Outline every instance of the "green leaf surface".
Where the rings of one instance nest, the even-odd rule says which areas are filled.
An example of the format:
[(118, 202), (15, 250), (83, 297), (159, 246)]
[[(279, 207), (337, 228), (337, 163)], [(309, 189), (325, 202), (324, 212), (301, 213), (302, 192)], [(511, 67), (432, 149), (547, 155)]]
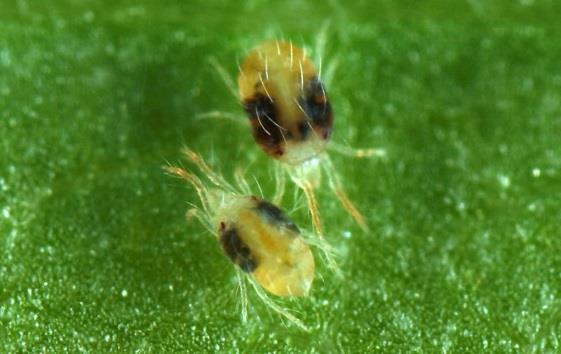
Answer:
[[(561, 351), (561, 43), (558, 1), (367, 1), (319, 3), (310, 1), (192, 1), (187, 4), (150, 0), (109, 2), (0, 0), (0, 352), (173, 352), (177, 351), (290, 352), (444, 351), (551, 352)], [(207, 59), (213, 56), (234, 79), (243, 53), (266, 38), (285, 38), (312, 50), (324, 23), (329, 22), (324, 63), (339, 63), (328, 88), (336, 116), (334, 141), (354, 146), (384, 148), (387, 157), (362, 160), (331, 154), (349, 195), (367, 218), (371, 231), (365, 234), (354, 224), (325, 185), (318, 194), (328, 240), (341, 252), (342, 280), (320, 265), (310, 298), (280, 302), (311, 327), (307, 333), (281, 320), (250, 293), (249, 321), (242, 324), (235, 270), (213, 238), (196, 221), (186, 221), (185, 212), (197, 198), (192, 189), (162, 173), (162, 165), (181, 161), (179, 150), (184, 144), (199, 152), (230, 179), (236, 168), (247, 168), (269, 197), (273, 191), (272, 164), (256, 146), (246, 126), (229, 120), (196, 119), (197, 115), (215, 110), (244, 115), (238, 104)], [(283, 206), (300, 227), (312, 229), (298, 195), (285, 199)]]

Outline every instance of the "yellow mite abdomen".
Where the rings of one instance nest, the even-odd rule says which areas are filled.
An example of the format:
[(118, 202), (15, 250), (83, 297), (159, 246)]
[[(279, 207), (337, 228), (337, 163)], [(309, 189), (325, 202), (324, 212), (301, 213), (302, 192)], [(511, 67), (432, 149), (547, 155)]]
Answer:
[(313, 256), (309, 247), (301, 236), (296, 226), (274, 205), (254, 197), (248, 197), (252, 201), (240, 210), (235, 219), (220, 223), (220, 238), (223, 249), (230, 259), (246, 272), (250, 273), (260, 285), (274, 295), (283, 296), (307, 296), (314, 278), (315, 266)]

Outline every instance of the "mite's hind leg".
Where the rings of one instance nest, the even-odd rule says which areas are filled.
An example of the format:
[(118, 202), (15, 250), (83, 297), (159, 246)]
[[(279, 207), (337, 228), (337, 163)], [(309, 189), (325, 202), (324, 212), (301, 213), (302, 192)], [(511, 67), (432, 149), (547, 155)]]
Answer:
[(314, 230), (319, 237), (323, 237), (323, 229), (321, 223), (320, 215), (314, 189), (319, 185), (321, 177), (321, 169), (317, 166), (318, 161), (314, 160), (316, 164), (308, 166), (302, 166), (296, 169), (288, 170), (292, 180), (304, 193), (311, 218), (312, 218), (312, 223)]
[(239, 288), (240, 296), (240, 302), (241, 312), (242, 322), (245, 323), (247, 322), (248, 302), (246, 285), (244, 277), (245, 275), (239, 270), (236, 272), (237, 276)]
[(275, 184), (275, 193), (273, 199), (273, 204), (278, 205), (280, 205), (283, 198), (285, 192), (286, 180), (286, 173), (283, 169), (279, 164), (275, 164), (274, 172)]
[(332, 186), (332, 187), (337, 197), (340, 201), (343, 206), (364, 231), (368, 231), (368, 227), (362, 215), (350, 200), (344, 191), (340, 186)]
[(325, 172), (327, 176), (330, 187), (332, 189), (344, 208), (352, 217), (359, 225), (364, 231), (368, 231), (368, 227), (363, 216), (354, 205), (345, 193), (341, 183), (337, 174), (329, 158), (326, 157), (324, 167), (325, 165)]
[(192, 218), (196, 218), (205, 228), (209, 233), (214, 234), (216, 231), (210, 221), (206, 214), (196, 207), (193, 207), (186, 212), (186, 216), (187, 220), (191, 220)]
[(317, 202), (315, 195), (314, 189), (311, 183), (307, 181), (300, 181), (298, 185), (303, 191), (305, 195), (312, 220), (312, 224), (315, 232), (321, 239), (323, 236), (323, 229), (321, 223), (320, 215)]
[(338, 277), (343, 277), (342, 273), (336, 259), (338, 255), (335, 249), (323, 238), (316, 237), (314, 234), (312, 237), (311, 233), (302, 233), (307, 243), (312, 246), (319, 249), (321, 252), (321, 257), (325, 262), (329, 269), (331, 269)]
[(341, 276), (342, 275), (334, 256), (334, 250), (328, 243), (323, 236), (323, 229), (317, 202), (314, 191), (314, 187), (310, 181), (296, 178), (293, 177), (293, 180), (297, 185), (303, 191), (306, 198), (308, 208), (311, 216), (314, 233), (317, 236), (315, 240), (310, 238), (307, 241), (321, 250), (324, 258), (329, 268), (334, 271), (337, 275)]

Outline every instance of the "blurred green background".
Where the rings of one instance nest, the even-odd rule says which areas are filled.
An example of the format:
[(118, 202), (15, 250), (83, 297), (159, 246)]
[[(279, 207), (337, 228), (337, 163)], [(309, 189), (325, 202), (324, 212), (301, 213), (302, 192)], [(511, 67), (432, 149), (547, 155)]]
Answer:
[[(452, 351), (553, 352), (561, 350), (561, 69), (560, 2), (552, 0), (488, 1), (299, 1), (154, 1), (0, 0), (0, 352), (169, 352), (173, 351), (278, 352)], [(332, 154), (350, 196), (366, 216), (372, 232), (361, 232), (326, 188), (318, 193), (328, 239), (340, 250), (345, 277), (341, 280), (321, 267), (310, 298), (282, 303), (311, 327), (309, 334), (282, 322), (250, 293), (250, 321), (241, 324), (234, 269), (215, 242), (198, 223), (185, 221), (186, 202), (195, 200), (194, 192), (160, 170), (166, 162), (180, 162), (179, 148), (185, 144), (204, 155), (229, 178), (236, 167), (249, 167), (269, 196), (272, 189), (270, 161), (257, 149), (246, 127), (226, 120), (195, 120), (196, 115), (215, 110), (242, 114), (241, 109), (207, 60), (212, 55), (235, 78), (238, 62), (245, 51), (266, 38), (285, 38), (312, 49), (323, 24), (330, 20), (324, 61), (340, 63), (328, 88), (337, 119), (333, 139), (353, 146), (385, 148), (388, 157), (362, 161)], [(290, 214), (299, 225), (310, 228), (306, 212), (301, 207)], [(292, 210), (296, 197), (285, 199), (285, 209)]]

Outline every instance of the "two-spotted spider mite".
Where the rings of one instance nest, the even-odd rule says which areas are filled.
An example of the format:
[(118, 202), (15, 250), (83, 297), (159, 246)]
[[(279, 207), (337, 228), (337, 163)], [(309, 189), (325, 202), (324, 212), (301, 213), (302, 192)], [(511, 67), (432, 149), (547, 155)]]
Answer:
[(166, 171), (185, 180), (194, 187), (200, 200), (201, 207), (190, 210), (188, 215), (197, 217), (208, 231), (216, 236), (225, 254), (239, 269), (240, 285), (242, 292), (242, 318), (246, 318), (247, 299), (245, 295), (245, 283), (240, 273), (249, 275), (249, 279), (261, 299), (274, 310), (299, 326), (304, 327), (300, 320), (278, 305), (267, 296), (262, 288), (275, 295), (283, 297), (300, 297), (307, 296), (311, 288), (315, 272), (315, 262), (308, 243), (318, 246), (326, 253), (330, 252), (327, 245), (323, 245), (316, 240), (307, 240), (295, 224), (275, 205), (251, 194), (249, 186), (240, 174), (236, 175), (239, 187), (235, 187), (229, 183), (219, 174), (213, 171), (200, 156), (188, 148), (184, 148), (183, 152), (188, 161), (196, 165), (205, 178), (201, 179), (196, 175), (180, 167), (166, 166)]
[[(314, 192), (320, 183), (322, 169), (327, 177), (330, 187), (346, 210), (363, 229), (368, 229), (364, 218), (347, 196), (332, 163), (325, 151), (328, 146), (334, 121), (333, 111), (319, 73), (304, 51), (288, 42), (272, 40), (261, 44), (251, 50), (241, 64), (238, 79), (238, 86), (241, 103), (251, 123), (254, 139), (266, 154), (281, 162), (289, 176), (305, 194), (315, 230), (322, 236), (322, 230), (319, 212)], [(353, 154), (360, 157), (373, 154), (371, 150), (358, 150)], [(284, 180), (284, 174), (281, 170), (278, 176)]]

